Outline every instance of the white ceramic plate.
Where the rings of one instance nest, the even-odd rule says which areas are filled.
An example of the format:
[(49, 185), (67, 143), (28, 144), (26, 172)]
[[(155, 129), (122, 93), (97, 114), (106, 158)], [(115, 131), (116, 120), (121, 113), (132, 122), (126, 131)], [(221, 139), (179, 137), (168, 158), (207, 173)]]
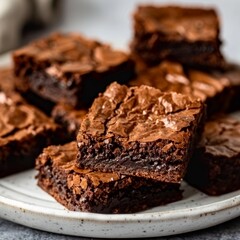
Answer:
[(164, 206), (154, 208), (144, 212), (133, 214), (117, 214), (117, 215), (76, 212), (68, 211), (48, 195), (36, 186), (36, 181), (34, 177), (37, 173), (33, 170), (24, 172), (0, 180), (0, 217), (27, 226), (34, 228), (51, 232), (71, 235), (91, 237), (119, 238), (148, 237), (164, 236), (188, 232), (209, 227), (231, 219), (240, 216), (240, 191), (234, 192), (217, 197), (210, 197), (183, 183), (182, 187), (184, 190), (184, 196), (183, 200)]
[[(149, 237), (164, 236), (193, 231), (209, 227), (240, 216), (240, 191), (234, 192), (217, 197), (210, 197), (183, 183), (182, 187), (184, 190), (184, 196), (183, 200), (164, 206), (151, 209), (142, 213), (132, 214), (120, 214), (116, 215), (73, 212), (67, 210), (39, 188), (36, 185), (36, 181), (34, 177), (37, 173), (33, 170), (32, 170), (0, 179), (0, 217), (27, 226), (34, 228), (51, 232), (78, 236), (114, 238)], [(0, 66), (9, 65), (10, 61), (10, 55), (0, 56)]]

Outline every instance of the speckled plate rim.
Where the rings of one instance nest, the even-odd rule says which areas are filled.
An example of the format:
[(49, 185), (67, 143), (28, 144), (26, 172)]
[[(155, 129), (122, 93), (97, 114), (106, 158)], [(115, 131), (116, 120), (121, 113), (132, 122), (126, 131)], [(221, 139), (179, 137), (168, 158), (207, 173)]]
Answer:
[[(225, 196), (223, 199), (216, 197), (216, 201), (199, 206), (188, 207), (184, 207), (180, 209), (166, 210), (161, 211), (161, 209), (151, 212), (147, 212), (131, 214), (102, 214), (70, 211), (66, 209), (57, 209), (44, 206), (40, 206), (9, 198), (5, 196), (0, 196), (0, 217), (27, 226), (37, 229), (57, 233), (77, 236), (117, 238), (150, 237), (165, 236), (197, 230), (216, 225), (239, 216), (240, 216), (240, 189), (229, 196), (231, 197)], [(45, 226), (39, 223), (45, 219), (53, 219), (60, 222), (61, 226), (65, 225), (69, 226), (74, 225), (78, 227), (73, 233), (71, 227), (60, 230), (57, 227), (50, 224)], [(10, 54), (8, 53), (0, 59), (0, 66), (8, 66), (10, 62)], [(166, 228), (162, 231), (158, 230), (140, 231), (150, 225), (152, 228), (154, 223), (159, 227), (163, 224)], [(105, 227), (105, 223), (112, 224), (110, 232), (91, 232), (96, 226), (98, 230)], [(126, 228), (121, 232), (121, 236), (116, 234), (117, 228), (122, 225)], [(183, 229), (179, 229), (179, 225), (182, 220), (187, 218), (190, 222), (182, 225)], [(83, 221), (87, 222), (87, 226), (79, 225), (79, 221)], [(167, 226), (168, 223), (176, 224), (171, 228)], [(36, 220), (35, 224), (31, 222), (31, 217)], [(27, 218), (22, 222), (21, 217)], [(19, 216), (16, 220), (13, 215)], [(136, 231), (131, 234), (130, 230)], [(177, 230), (173, 230), (174, 226), (177, 228)], [(11, 217), (6, 214), (12, 214)], [(86, 232), (83, 231), (86, 226)], [(203, 218), (203, 222), (199, 220)], [(228, 211), (230, 214), (226, 215)], [(195, 220), (197, 221), (195, 222), (190, 223)], [(125, 224), (127, 223), (131, 226)]]
[[(146, 221), (150, 220), (154, 221), (158, 221), (159, 219), (164, 220), (178, 219), (186, 216), (193, 217), (205, 214), (209, 214), (238, 207), (240, 206), (240, 194), (235, 196), (221, 201), (217, 201), (213, 203), (202, 206), (198, 206), (190, 208), (170, 210), (171, 211), (160, 211), (143, 213), (125, 214), (102, 214), (94, 213), (78, 212), (70, 211), (66, 209), (62, 210), (55, 209), (33, 205), (19, 201), (10, 199), (6, 197), (0, 196), (0, 205), (5, 205), (27, 211), (43, 215), (49, 215), (62, 218), (83, 219), (89, 221), (100, 221), (107, 222), (105, 221), (117, 222), (134, 221), (142, 220)], [(240, 211), (239, 214), (240, 217)]]
[[(207, 228), (224, 222), (240, 216), (240, 190), (235, 192), (211, 199), (210, 203), (198, 201), (203, 205), (199, 206), (193, 205), (188, 207), (183, 205), (178, 209), (171, 210), (171, 205), (169, 205), (170, 210), (163, 208), (151, 209), (151, 212), (143, 212), (132, 214), (102, 214), (70, 211), (55, 204), (52, 197), (42, 201), (49, 201), (54, 204), (47, 206), (35, 203), (33, 198), (33, 202), (29, 201), (25, 202), (24, 198), (19, 200), (14, 199), (16, 195), (4, 195), (0, 196), (0, 217), (10, 221), (36, 229), (60, 234), (85, 237), (108, 238), (112, 239), (119, 238), (129, 238), (160, 237), (184, 233)], [(207, 195), (197, 192), (206, 199), (210, 198)], [(178, 205), (178, 201), (173, 204)]]

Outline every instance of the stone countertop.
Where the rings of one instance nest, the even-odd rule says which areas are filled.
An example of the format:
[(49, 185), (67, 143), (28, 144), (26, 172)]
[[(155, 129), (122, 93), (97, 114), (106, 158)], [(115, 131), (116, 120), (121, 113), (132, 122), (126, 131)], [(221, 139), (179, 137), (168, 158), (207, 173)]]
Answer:
[[(220, 240), (240, 240), (240, 218), (235, 219), (217, 226), (202, 230), (184, 234), (169, 237), (157, 238), (147, 238), (156, 240), (158, 239), (165, 240), (211, 240), (215, 239)], [(32, 229), (13, 223), (0, 219), (0, 239), (3, 240), (66, 240), (77, 239), (82, 240), (93, 239), (95, 238), (86, 238), (84, 237), (80, 238), (61, 235), (44, 232)]]

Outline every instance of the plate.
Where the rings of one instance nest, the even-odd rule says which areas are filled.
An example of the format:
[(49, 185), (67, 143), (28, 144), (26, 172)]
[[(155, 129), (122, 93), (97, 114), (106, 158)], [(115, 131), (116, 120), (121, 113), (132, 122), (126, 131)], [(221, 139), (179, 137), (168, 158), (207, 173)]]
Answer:
[(183, 200), (164, 206), (153, 208), (147, 211), (134, 214), (100, 214), (68, 211), (51, 197), (39, 188), (37, 187), (35, 177), (36, 173), (33, 169), (25, 172), (7, 177), (0, 180), (0, 217), (33, 228), (50, 232), (77, 236), (107, 238), (130, 238), (151, 237), (164, 236), (183, 233), (206, 228), (240, 216), (240, 190), (217, 197), (210, 197), (202, 193), (183, 182), (182, 187), (184, 194)]

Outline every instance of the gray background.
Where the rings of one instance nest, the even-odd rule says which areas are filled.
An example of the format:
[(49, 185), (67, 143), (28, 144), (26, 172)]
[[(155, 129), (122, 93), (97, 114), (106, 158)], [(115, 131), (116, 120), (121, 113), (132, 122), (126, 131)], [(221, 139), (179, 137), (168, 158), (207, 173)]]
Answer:
[[(131, 17), (133, 10), (138, 3), (149, 3), (149, 1), (123, 0), (65, 0), (62, 4), (59, 18), (54, 25), (44, 30), (40, 30), (25, 34), (22, 43), (25, 43), (37, 37), (45, 35), (50, 32), (59, 30), (66, 31), (72, 31), (81, 32), (90, 37), (94, 37), (108, 42), (118, 48), (127, 49), (132, 35), (132, 24)], [(213, 6), (218, 9), (221, 19), (222, 26), (221, 31), (222, 38), (224, 42), (223, 51), (227, 58), (232, 61), (240, 62), (240, 57), (239, 53), (240, 45), (240, 16), (239, 12), (240, 8), (240, 1), (236, 0), (208, 0), (197, 1), (193, 0), (177, 1), (167, 0), (169, 1), (150, 1), (153, 3), (157, 2), (166, 3), (174, 3), (181, 4), (188, 3), (207, 6)], [(160, 239), (193, 239), (197, 240), (210, 239), (228, 240), (229, 239), (240, 240), (240, 218), (231, 221), (215, 227), (174, 237), (162, 238)], [(0, 219), (0, 239), (49, 239), (76, 239), (76, 238), (47, 233), (31, 229)]]

